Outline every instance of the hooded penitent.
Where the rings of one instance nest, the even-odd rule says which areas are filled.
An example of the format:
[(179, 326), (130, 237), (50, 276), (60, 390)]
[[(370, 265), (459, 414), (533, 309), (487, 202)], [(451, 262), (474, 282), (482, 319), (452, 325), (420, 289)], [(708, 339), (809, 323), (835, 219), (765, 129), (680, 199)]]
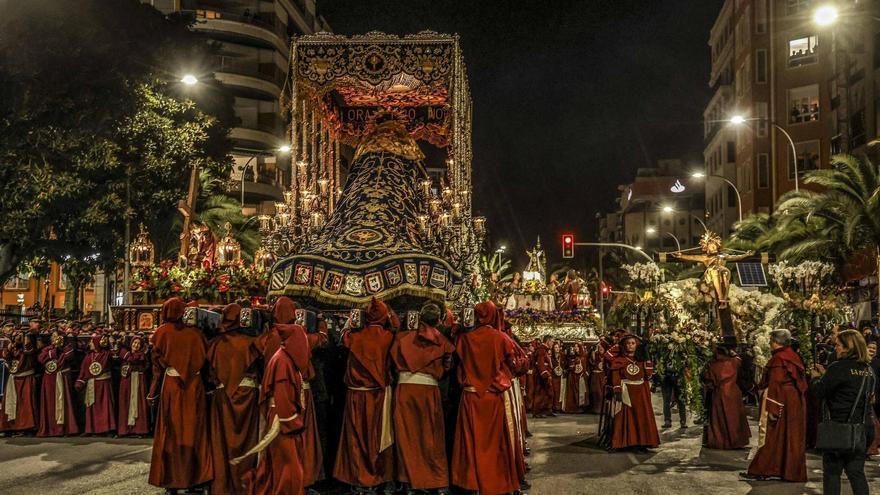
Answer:
[(240, 327), (239, 318), (242, 310), (241, 306), (235, 303), (224, 306), (222, 313), (222, 317), (219, 330), (222, 334)]

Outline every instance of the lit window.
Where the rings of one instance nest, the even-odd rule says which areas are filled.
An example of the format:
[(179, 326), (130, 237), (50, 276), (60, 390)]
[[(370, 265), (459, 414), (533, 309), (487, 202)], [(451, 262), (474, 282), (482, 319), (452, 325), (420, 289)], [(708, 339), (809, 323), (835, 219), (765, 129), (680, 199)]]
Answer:
[[(819, 168), (820, 154), (819, 140), (805, 142), (796, 143), (798, 174), (801, 177), (806, 171), (815, 170)], [(794, 176), (794, 170), (789, 160), (789, 179), (793, 180)]]
[(10, 290), (27, 290), (29, 287), (29, 279), (28, 275), (24, 274), (19, 274), (9, 278), (4, 286), (5, 289)]
[(819, 100), (818, 85), (811, 85), (802, 87), (795, 88), (788, 91), (789, 123), (793, 124), (819, 120)]
[(817, 62), (818, 58), (817, 53), (818, 39), (816, 35), (793, 39), (789, 41), (788, 67), (797, 67)]

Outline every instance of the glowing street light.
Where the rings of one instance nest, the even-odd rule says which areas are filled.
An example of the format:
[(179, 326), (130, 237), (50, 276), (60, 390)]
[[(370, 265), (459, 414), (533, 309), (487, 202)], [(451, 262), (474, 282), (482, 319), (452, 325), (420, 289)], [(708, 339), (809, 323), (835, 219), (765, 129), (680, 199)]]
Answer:
[(195, 76), (191, 74), (187, 74), (182, 77), (180, 81), (184, 84), (188, 86), (192, 86), (198, 83), (198, 78)]
[(815, 24), (825, 27), (830, 25), (836, 22), (839, 16), (839, 10), (834, 5), (824, 5), (817, 8), (814, 12), (813, 20)]
[(653, 227), (649, 227), (646, 229), (646, 233), (649, 234), (654, 234), (658, 231)]
[(281, 153), (289, 153), (291, 150), (291, 146), (287, 145), (283, 145), (279, 147), (278, 150)]
[(794, 165), (794, 179), (795, 191), (799, 191), (798, 164), (797, 152), (795, 144), (790, 134), (782, 127), (775, 122), (764, 117), (752, 118), (748, 119), (741, 115), (734, 115), (729, 120), (730, 123), (734, 125), (741, 125), (748, 121), (765, 121), (771, 124), (776, 129), (783, 133), (787, 139), (791, 148), (792, 158)]
[(662, 211), (665, 213), (672, 213), (675, 211), (673, 207), (667, 205), (662, 207)]
[(741, 115), (735, 115), (729, 119), (732, 124), (738, 125), (743, 124), (746, 120), (746, 118)]
[(705, 174), (701, 172), (696, 172), (692, 173), (691, 177), (697, 179), (701, 179), (705, 177)]

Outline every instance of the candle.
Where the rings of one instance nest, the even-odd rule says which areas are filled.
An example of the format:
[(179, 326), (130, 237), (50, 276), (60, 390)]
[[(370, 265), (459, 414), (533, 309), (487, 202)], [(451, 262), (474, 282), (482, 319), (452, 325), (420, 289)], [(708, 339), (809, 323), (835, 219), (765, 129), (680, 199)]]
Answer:
[(422, 191), (423, 195), (427, 197), (430, 196), (430, 192), (431, 180), (427, 179), (422, 181), (421, 180)]
[(317, 181), (321, 194), (324, 195), (326, 194), (328, 185), (329, 185), (329, 180), (326, 178), (322, 178)]

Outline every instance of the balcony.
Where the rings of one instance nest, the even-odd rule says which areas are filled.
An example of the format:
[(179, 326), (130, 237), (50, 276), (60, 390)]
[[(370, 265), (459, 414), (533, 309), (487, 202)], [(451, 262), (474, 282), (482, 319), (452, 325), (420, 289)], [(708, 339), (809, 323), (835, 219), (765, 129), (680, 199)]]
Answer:
[(288, 37), (283, 25), (274, 13), (266, 13), (262, 12), (252, 13), (247, 9), (236, 11), (230, 8), (227, 2), (216, 0), (181, 0), (181, 11), (190, 12), (194, 15), (196, 21), (195, 28), (201, 31), (212, 33), (218, 39), (224, 39), (235, 42), (248, 41), (255, 41), (265, 46), (274, 48), (285, 54), (288, 50), (287, 43)]
[(267, 132), (263, 130), (242, 126), (232, 128), (228, 136), (243, 147), (249, 148), (266, 149), (276, 149), (283, 140), (279, 137), (280, 133)]

